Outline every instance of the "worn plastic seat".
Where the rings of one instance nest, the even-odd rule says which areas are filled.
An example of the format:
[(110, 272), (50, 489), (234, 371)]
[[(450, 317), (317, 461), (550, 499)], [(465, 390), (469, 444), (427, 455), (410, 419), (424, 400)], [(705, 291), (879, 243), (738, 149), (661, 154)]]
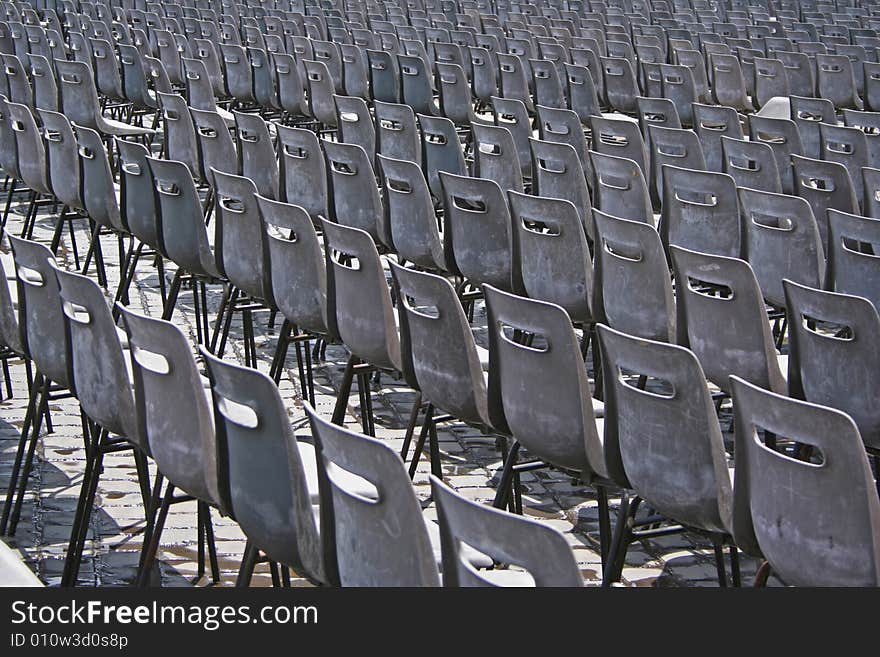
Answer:
[(824, 123), (837, 123), (834, 105), (827, 99), (803, 97), (793, 95), (789, 99), (791, 110), (791, 118), (797, 126), (801, 138), (805, 157), (820, 158), (820, 131), (819, 124)]
[(354, 144), (325, 141), (323, 145), (332, 192), (332, 216), (337, 223), (367, 231), (377, 243), (390, 247), (393, 243), (386, 219), (370, 157), (362, 147)]
[(370, 94), (368, 64), (367, 56), (364, 49), (355, 44), (340, 44), (339, 47), (342, 64), (342, 76), (346, 95), (358, 97), (367, 100), (371, 98)]
[(745, 112), (753, 111), (754, 107), (747, 94), (744, 76), (738, 59), (735, 55), (729, 54), (716, 53), (710, 55), (712, 90), (713, 97), (719, 105), (731, 107), (738, 111)]
[(681, 128), (681, 122), (676, 108), (673, 102), (666, 98), (655, 98), (641, 96), (637, 97), (638, 119), (644, 141), (650, 148), (650, 137), (649, 128), (654, 125), (672, 128)]
[(819, 97), (830, 100), (838, 110), (847, 108), (852, 109), (863, 109), (863, 104), (857, 92), (855, 78), (851, 61), (847, 55), (817, 54), (815, 58), (817, 66), (817, 87)]
[[(850, 173), (850, 177), (857, 200), (862, 199), (864, 194), (862, 178), (860, 174), (861, 169), (870, 165), (867, 140), (864, 132), (859, 128), (827, 124), (819, 124), (820, 132), (820, 159), (830, 162), (836, 162), (845, 166)], [(861, 204), (855, 206), (857, 209)]]
[(601, 108), (595, 81), (589, 69), (583, 66), (572, 64), (565, 62), (564, 66), (565, 74), (565, 82), (567, 86), (568, 108), (576, 112), (582, 124), (589, 125), (589, 117), (600, 114)]
[(439, 114), (439, 109), (435, 102), (432, 82), (427, 65), (421, 57), (399, 54), (397, 58), (399, 66), (401, 85), (401, 96), (403, 103), (411, 106), (416, 114), (435, 116)]
[(48, 59), (39, 55), (31, 54), (29, 58), (29, 68), (33, 83), (35, 109), (41, 109), (58, 112), (59, 107), (59, 94), (54, 71)]
[(522, 171), (524, 177), (531, 177), (532, 173), (529, 140), (533, 135), (532, 123), (525, 104), (521, 101), (516, 99), (502, 98), (494, 96), (490, 99), (494, 116), (495, 125), (507, 128), (512, 134), (517, 150)]
[(813, 214), (817, 221), (824, 248), (829, 253), (828, 209), (833, 209), (848, 213), (858, 212), (859, 205), (849, 173), (845, 166), (838, 163), (812, 159), (794, 155), (791, 159), (794, 175), (795, 193), (808, 201), (813, 210)]
[(650, 224), (617, 217), (594, 209), (596, 235), (592, 305), (596, 319), (626, 333), (647, 339), (669, 342), (674, 341), (675, 311), (675, 300), (666, 258), (659, 235)]
[(814, 66), (811, 62), (809, 56), (801, 52), (785, 50), (774, 50), (772, 56), (782, 62), (788, 82), (790, 95), (810, 98), (815, 95), (815, 81)]
[[(857, 427), (847, 415), (829, 408), (788, 398), (734, 377), (732, 381), (736, 434), (737, 471), (734, 488), (734, 539), (747, 552), (763, 556), (777, 575), (787, 584), (810, 586), (877, 586), (880, 582), (880, 548), (877, 537), (880, 532), (880, 502)], [(758, 430), (784, 437), (810, 447), (816, 458), (808, 461), (793, 458), (767, 445)]]
[(199, 145), (193, 121), (186, 100), (179, 94), (170, 94), (158, 93), (164, 126), (165, 158), (186, 163), (195, 178), (203, 180), (203, 174), (199, 157)]
[(245, 47), (239, 44), (229, 43), (220, 43), (219, 48), (219, 54), (222, 64), (225, 82), (225, 87), (230, 97), (240, 104), (247, 105), (255, 103), (253, 71)]
[(782, 61), (774, 58), (754, 57), (755, 77), (755, 101), (758, 108), (763, 108), (773, 98), (791, 95), (787, 72)]
[(691, 68), (683, 64), (676, 65), (670, 64), (661, 64), (662, 83), (661, 88), (663, 96), (673, 101), (677, 109), (683, 127), (692, 127), (694, 118), (692, 104), (700, 100)]
[(654, 220), (648, 187), (641, 167), (633, 160), (591, 150), (590, 155), (595, 176), (593, 197), (595, 208), (607, 214), (626, 219), (647, 223), (653, 226)]
[(89, 40), (94, 64), (95, 81), (99, 92), (113, 102), (124, 102), (125, 98), (122, 86), (122, 80), (116, 57), (116, 52), (110, 42), (104, 39), (93, 38)]
[(433, 196), (437, 199), (443, 199), (443, 192), (439, 173), (444, 172), (465, 176), (468, 171), (461, 144), (452, 121), (443, 117), (436, 117), (419, 114), (418, 118), (421, 130), (422, 138), (423, 167)]
[(470, 85), (462, 66), (452, 63), (437, 62), (437, 78), (439, 83), (440, 93), (439, 100), (441, 113), (454, 122), (457, 126), (468, 127), (474, 124), (486, 122), (482, 119), (477, 117), (474, 112)]
[(14, 55), (4, 54), (2, 57), (4, 73), (8, 89), (9, 101), (17, 104), (21, 104), (31, 109), (34, 109), (34, 92), (22, 62), (19, 58)]
[(119, 139), (116, 144), (119, 159), (120, 175), (120, 209), (124, 225), (142, 243), (162, 254), (161, 231), (158, 204), (155, 197), (155, 186), (147, 160), (150, 154), (146, 147), (137, 143)]
[(670, 250), (676, 282), (677, 343), (691, 349), (699, 359), (708, 380), (725, 392), (730, 392), (729, 375), (740, 376), (765, 388), (786, 394), (787, 385), (779, 363), (759, 284), (749, 264), (743, 260), (698, 252), (672, 246)]
[(592, 138), (592, 149), (597, 152), (634, 161), (640, 168), (647, 181), (650, 175), (648, 152), (637, 123), (621, 119), (601, 117), (591, 117)]
[(651, 178), (653, 182), (655, 194), (659, 197), (663, 188), (662, 174), (664, 164), (692, 170), (706, 170), (706, 165), (699, 139), (694, 131), (678, 128), (650, 125), (649, 132)]
[(877, 254), (880, 249), (880, 220), (863, 217), (833, 209), (828, 209), (829, 230), (827, 256), (828, 257), (827, 282), (826, 288), (837, 292), (865, 297), (877, 307), (880, 307), (880, 258)]
[(795, 186), (792, 170), (792, 156), (798, 156), (803, 155), (803, 147), (797, 125), (789, 119), (754, 115), (749, 118), (750, 134), (751, 140), (758, 142), (765, 143), (771, 147), (777, 160), (777, 165), (784, 193), (794, 193)]
[(367, 49), (369, 68), (371, 91), (374, 100), (389, 103), (401, 103), (401, 88), (399, 64), (394, 54), (381, 50)]
[(605, 92), (608, 102), (613, 109), (625, 114), (635, 114), (637, 110), (636, 97), (640, 95), (637, 87), (636, 78), (629, 60), (624, 58), (600, 57), (605, 87)]
[(314, 222), (318, 222), (320, 217), (329, 217), (328, 202), (328, 182), (324, 153), (318, 138), (313, 132), (305, 129), (275, 124), (278, 137), (280, 190), (281, 197), (285, 202), (302, 206), (309, 214)]
[(761, 142), (741, 140), (722, 137), (723, 173), (732, 176), (737, 186), (781, 194), (782, 186), (775, 156), (770, 145)]
[(589, 239), (593, 240), (593, 230), (591, 218), (591, 200), (586, 178), (575, 149), (569, 143), (531, 139), (533, 182), (532, 193), (545, 197), (566, 200), (573, 204), (580, 218), (583, 230)]
[(295, 59), (292, 55), (285, 53), (273, 53), (272, 59), (274, 63), (278, 97), (278, 101), (283, 111), (294, 117), (306, 116), (308, 110), (308, 104), (304, 92), (305, 86)]
[(739, 114), (731, 108), (693, 103), (694, 119), (694, 129), (701, 142), (708, 171), (723, 171), (723, 156), (721, 142), (721, 137), (725, 136), (735, 139), (743, 139), (743, 132)]
[(498, 66), (496, 54), (486, 48), (475, 46), (469, 46), (468, 49), (473, 73), (472, 80), (473, 94), (481, 103), (486, 104), (490, 103), (492, 97), (498, 95)]
[(496, 54), (499, 67), (499, 79), (500, 95), (505, 98), (521, 101), (530, 113), (534, 113), (534, 104), (531, 95), (526, 66), (524, 60), (515, 54), (500, 52)]
[(420, 166), (422, 162), (422, 150), (421, 137), (412, 108), (407, 105), (392, 103), (387, 103), (376, 100), (373, 104), (374, 108), (376, 137), (376, 152), (387, 157), (414, 162)]
[(867, 112), (849, 109), (845, 109), (842, 113), (845, 126), (856, 128), (865, 135), (868, 162), (867, 166), (876, 168), (880, 163), (880, 113), (876, 112)]
[(190, 108), (190, 114), (197, 138), (201, 170), (205, 176), (205, 181), (212, 187), (211, 170), (213, 169), (236, 174), (240, 173), (238, 153), (225, 117), (216, 111), (202, 110)]
[(474, 160), (473, 173), (477, 177), (493, 180), (504, 190), (512, 190), (521, 192), (523, 188), (523, 181), (522, 170), (513, 137), (506, 127), (492, 125), (473, 125), (474, 147)]
[(303, 60), (308, 94), (308, 112), (317, 121), (328, 129), (336, 129), (336, 112), (333, 97), (336, 92), (335, 83), (325, 63), (313, 60)]

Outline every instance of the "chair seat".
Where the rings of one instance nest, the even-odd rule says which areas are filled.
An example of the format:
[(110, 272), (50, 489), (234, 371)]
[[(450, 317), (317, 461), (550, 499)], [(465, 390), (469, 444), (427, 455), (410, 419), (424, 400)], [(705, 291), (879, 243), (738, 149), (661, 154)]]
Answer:
[[(320, 502), (318, 481), (317, 456), (314, 445), (299, 440), (298, 445), (306, 477), (306, 481), (311, 503), (315, 505)], [(375, 498), (375, 488), (361, 477), (341, 470), (330, 464), (329, 468), (333, 468), (333, 476), (349, 491), (367, 498)]]
[(153, 135), (157, 132), (150, 128), (132, 125), (103, 116), (101, 116), (99, 124), (102, 132), (115, 136), (125, 137), (126, 136), (134, 136)]
[(529, 572), (507, 569), (494, 569), (480, 572), (480, 576), (484, 579), (499, 587), (519, 587), (524, 588), (531, 587), (535, 587), (535, 581)]
[(43, 584), (30, 568), (23, 561), (18, 552), (10, 547), (0, 539), (0, 587), (40, 587), (44, 586)]

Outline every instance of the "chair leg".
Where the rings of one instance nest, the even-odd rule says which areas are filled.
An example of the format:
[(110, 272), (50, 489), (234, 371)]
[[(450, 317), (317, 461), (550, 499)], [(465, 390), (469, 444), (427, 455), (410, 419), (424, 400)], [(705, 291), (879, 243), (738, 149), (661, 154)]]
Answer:
[(505, 508), (512, 483), (514, 470), (520, 445), (518, 441), (514, 440), (511, 445), (505, 458), (501, 476), (499, 482), (493, 503), (493, 507), (501, 509)]
[(771, 573), (772, 569), (769, 562), (765, 560), (757, 570), (753, 584), (753, 587), (760, 588), (766, 587), (767, 582)]
[(147, 519), (144, 530), (142, 539), (143, 541), (135, 583), (139, 582), (144, 562), (155, 526), (156, 517), (160, 508), (162, 499), (162, 488), (164, 481), (163, 475), (157, 471), (153, 487), (147, 514)]
[(156, 520), (153, 528), (145, 555), (143, 559), (137, 582), (139, 587), (146, 587), (149, 581), (149, 574), (153, 567), (170, 506), (173, 501), (175, 486), (168, 482)]
[(272, 364), (270, 368), (269, 375), (277, 385), (280, 381), (290, 343), (290, 336), (292, 325), (286, 318), (282, 324), (280, 331)]
[(739, 552), (737, 546), (732, 544), (729, 547), (730, 560), (731, 564), (731, 579), (734, 587), (740, 587), (742, 583), (741, 580), (741, 573), (739, 559)]
[(414, 400), (401, 452), (401, 456), (402, 460), (406, 461), (409, 449), (417, 422), (422, 403), (422, 396), (421, 392), (417, 392), (415, 400)]
[(162, 320), (170, 321), (174, 312), (182, 280), (182, 271), (179, 269), (175, 272), (168, 295), (163, 306), (163, 313)]
[(258, 548), (249, 540), (247, 540), (239, 572), (236, 583), (236, 587), (248, 587), (251, 581), (254, 569), (259, 553)]
[(610, 546), (608, 556), (602, 556), (603, 570), (602, 586), (607, 588), (620, 579), (617, 571), (617, 564), (624, 561), (631, 534), (631, 529), (628, 525), (630, 503), (628, 494), (624, 492), (618, 508), (618, 516)]
[(331, 421), (334, 424), (341, 426), (344, 424), (345, 413), (351, 391), (351, 388), (354, 376), (354, 367), (360, 361), (356, 356), (350, 355), (345, 368), (342, 382), (337, 397)]
[(433, 413), (433, 406), (428, 402), (425, 412), (425, 419), (422, 425), (418, 439), (414, 448), (413, 455), (408, 472), (411, 479), (414, 478), (424, 447), (426, 441), (430, 433), (430, 422), (429, 418)]
[(721, 540), (717, 537), (713, 537), (713, 545), (716, 565), (717, 577), (720, 587), (725, 589), (728, 585), (724, 557), (724, 552)]
[(224, 320), (227, 309), (232, 299), (233, 289), (231, 283), (225, 283), (223, 293), (219, 307), (215, 325), (210, 342), (209, 349), (212, 353), (216, 352), (217, 343)]
[(7, 526), (22, 464), (24, 458), (34, 414), (38, 406), (43, 405), (38, 402), (42, 389), (42, 376), (38, 371), (36, 380), (30, 391), (29, 400), (16, 454), (13, 464), (6, 497), (0, 521), (0, 535), (6, 534)]
[(604, 486), (598, 485), (596, 489), (598, 503), (600, 538), (600, 549), (603, 565), (607, 561), (609, 549), (611, 531), (610, 522), (610, 514), (607, 490)]
[(212, 580), (214, 584), (219, 584), (221, 577), (218, 558), (217, 554), (215, 537), (211, 515), (211, 508), (204, 502), (198, 502), (203, 508), (203, 518), (205, 535), (208, 552), (208, 556), (211, 569)]

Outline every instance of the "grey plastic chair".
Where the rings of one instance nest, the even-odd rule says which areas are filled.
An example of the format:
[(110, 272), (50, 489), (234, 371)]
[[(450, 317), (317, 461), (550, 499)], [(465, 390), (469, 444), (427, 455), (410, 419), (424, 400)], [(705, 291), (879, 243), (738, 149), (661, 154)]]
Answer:
[(258, 115), (235, 111), (236, 140), (238, 148), (239, 165), (242, 176), (251, 179), (261, 195), (271, 198), (279, 198), (279, 177), (278, 160), (268, 124)]
[(596, 116), (591, 118), (592, 138), (592, 151), (634, 161), (640, 168), (646, 180), (650, 177), (648, 153), (637, 122)]
[(721, 142), (721, 137), (726, 136), (733, 139), (743, 140), (743, 132), (739, 114), (731, 108), (693, 103), (694, 119), (694, 129), (700, 139), (708, 171), (722, 171), (723, 157)]
[(355, 44), (340, 44), (340, 55), (342, 62), (344, 86), (346, 94), (367, 100), (371, 99), (369, 83), (368, 63), (367, 56), (363, 48)]
[(649, 138), (647, 142), (651, 151), (650, 162), (655, 195), (659, 197), (663, 189), (663, 166), (667, 165), (692, 170), (706, 170), (706, 164), (699, 139), (693, 130), (686, 130), (679, 128), (650, 125), (649, 130)]
[(565, 109), (557, 109), (541, 106), (537, 106), (538, 137), (545, 141), (568, 144), (575, 150), (587, 180), (591, 181), (593, 177), (588, 153), (589, 147), (580, 120), (575, 112)]
[(15, 103), (24, 105), (30, 109), (34, 109), (34, 94), (33, 89), (24, 68), (22, 61), (14, 55), (2, 54), (3, 68), (9, 95), (9, 101)]
[(329, 525), (328, 511), (322, 502), (318, 515), (314, 510), (316, 493), (325, 491), (320, 497), (326, 500), (326, 480), (322, 483), (317, 464), (317, 449), (296, 439), (278, 390), (271, 378), (261, 372), (222, 361), (203, 348), (201, 354), (205, 361), (211, 384), (219, 466), (226, 475), (222, 492), (230, 512), (246, 535), (248, 542), (238, 581), (238, 586), (248, 586), (258, 550), (270, 559), (291, 567), (317, 583), (334, 582), (334, 559), (322, 530)]
[(614, 109), (625, 114), (633, 114), (637, 113), (636, 97), (640, 95), (637, 87), (636, 78), (630, 62), (625, 58), (603, 57), (601, 59), (602, 76), (605, 84), (605, 95), (610, 106)]
[[(602, 351), (605, 378), (608, 382), (604, 448), (609, 468), (620, 483), (636, 495), (633, 501), (625, 495), (621, 503), (610, 557), (603, 581), (606, 586), (620, 578), (628, 546), (642, 534), (635, 514), (642, 501), (660, 515), (682, 526), (666, 528), (667, 534), (685, 528), (708, 534), (715, 546), (716, 565), (721, 586), (727, 586), (722, 545), (730, 540), (733, 493), (723, 438), (711, 396), (700, 364), (693, 352), (676, 345), (645, 340), (599, 325), (597, 330)], [(738, 584), (738, 568), (735, 545), (730, 544), (734, 571), (734, 584)], [(664, 530), (648, 524), (648, 535), (662, 535)]]
[(94, 65), (95, 79), (98, 91), (110, 100), (117, 103), (125, 101), (122, 85), (122, 80), (116, 57), (116, 51), (108, 40), (93, 38), (89, 40), (91, 48)]
[(225, 87), (230, 97), (238, 104), (247, 105), (255, 103), (253, 73), (246, 49), (239, 44), (221, 43), (219, 47), (219, 56), (221, 60), (225, 83)]
[[(505, 506), (519, 450), (523, 447), (532, 456), (554, 466), (577, 473), (582, 480), (595, 488), (599, 502), (600, 552), (604, 562), (609, 542), (609, 529), (606, 487), (608, 481), (602, 439), (603, 430), (602, 421), (595, 418), (590, 387), (577, 339), (567, 314), (560, 306), (517, 296), (484, 284), (489, 330), (490, 361), (489, 366), (489, 411), (493, 426), (508, 426), (514, 441), (507, 453), (494, 505), (500, 508)], [(510, 337), (509, 329), (525, 331), (538, 337), (541, 342), (528, 344), (516, 342)]]
[(740, 187), (737, 191), (742, 211), (744, 245), (743, 256), (750, 264), (760, 285), (764, 299), (777, 308), (785, 307), (783, 284), (784, 279), (813, 287), (820, 286), (825, 279), (825, 259), (818, 227), (809, 204), (802, 198)]
[(814, 67), (811, 63), (809, 56), (804, 53), (784, 50), (774, 50), (772, 56), (783, 63), (791, 95), (809, 98), (815, 95), (815, 84)]
[[(857, 200), (863, 198), (864, 194), (862, 179), (860, 172), (863, 167), (870, 166), (867, 139), (865, 133), (859, 128), (827, 124), (820, 124), (820, 159), (831, 162), (836, 162), (844, 165), (850, 173), (850, 177)], [(860, 205), (856, 205), (857, 210)]]
[(727, 174), (688, 170), (664, 165), (662, 214), (659, 229), (665, 247), (675, 245), (698, 251), (738, 258), (741, 248), (739, 210), (734, 179)]
[(147, 75), (147, 71), (143, 57), (136, 46), (132, 45), (118, 44), (119, 58), (121, 68), (124, 96), (131, 103), (136, 110), (142, 111), (154, 110), (158, 108), (158, 102), (153, 91), (149, 88)]
[[(732, 381), (736, 434), (737, 471), (734, 487), (734, 538), (744, 551), (761, 555), (768, 561), (771, 569), (787, 584), (810, 586), (877, 586), (880, 581), (880, 548), (877, 538), (880, 527), (880, 503), (858, 430), (852, 419), (839, 411), (775, 394), (735, 377)], [(759, 429), (810, 446), (818, 458), (811, 461), (801, 461), (768, 446), (758, 433)]]
[(474, 141), (474, 163), (473, 172), (475, 176), (495, 181), (504, 190), (523, 191), (522, 169), (513, 136), (507, 128), (501, 126), (476, 124), (472, 126)]
[(877, 307), (880, 307), (880, 259), (877, 254), (880, 243), (880, 220), (863, 217), (829, 208), (828, 212), (829, 232), (827, 255), (828, 263), (826, 288), (841, 293), (865, 297)]
[(817, 84), (818, 96), (830, 100), (837, 109), (863, 109), (863, 104), (857, 93), (856, 82), (851, 61), (847, 55), (817, 54), (815, 58), (817, 66)]
[(813, 210), (813, 214), (817, 221), (824, 248), (829, 253), (828, 209), (833, 209), (848, 213), (858, 212), (859, 204), (854, 191), (854, 187), (849, 173), (845, 166), (837, 163), (796, 156), (792, 156), (791, 161), (794, 174), (795, 193), (808, 201)]
[(411, 161), (421, 166), (422, 158), (422, 150), (421, 137), (412, 108), (406, 105), (382, 102), (377, 100), (373, 102), (374, 107), (377, 153), (391, 158)]
[(373, 163), (376, 151), (376, 132), (370, 112), (365, 101), (358, 97), (334, 95), (334, 101), (336, 106), (338, 130), (340, 141), (361, 146), (367, 154)]
[(582, 124), (589, 125), (589, 116), (600, 115), (601, 107), (596, 83), (590, 70), (586, 67), (564, 62), (566, 91), (568, 99), (568, 108), (576, 112)]
[(781, 60), (774, 58), (754, 57), (755, 91), (754, 97), (755, 103), (759, 108), (763, 108), (772, 98), (789, 96), (791, 92), (786, 68)]
[(59, 107), (59, 94), (54, 71), (48, 59), (39, 55), (30, 54), (29, 59), (29, 68), (33, 83), (35, 108), (58, 112)]
[(370, 83), (373, 98), (377, 101), (392, 103), (399, 103), (401, 99), (401, 86), (399, 65), (395, 56), (391, 53), (380, 50), (367, 49), (367, 56), (369, 65)]
[(505, 195), (499, 186), (493, 181), (440, 172), (439, 176), (442, 183), (444, 204), (444, 240), (447, 257), (451, 256), (457, 270), (473, 285), (489, 283), (506, 290), (518, 289), (513, 262), (514, 246), (514, 231)]
[(428, 67), (423, 58), (416, 56), (398, 54), (397, 59), (399, 66), (401, 86), (401, 98), (403, 103), (412, 107), (415, 113), (435, 116), (439, 114), (439, 109), (435, 102), (432, 82)]
[(236, 174), (240, 172), (238, 163), (239, 159), (234, 140), (227, 126), (227, 122), (223, 115), (215, 111), (190, 108), (190, 114), (195, 131), (199, 148), (200, 168), (204, 173), (206, 181), (213, 188), (213, 181), (210, 173), (212, 169)]
[(572, 321), (584, 327), (589, 332), (593, 317), (591, 306), (592, 286), (592, 263), (580, 213), (571, 202), (561, 199), (527, 195), (510, 190), (508, 194), (511, 216), (515, 226), (518, 259), (515, 263), (525, 296), (557, 304), (566, 310)]
[(751, 140), (758, 142), (765, 143), (771, 147), (777, 160), (777, 165), (782, 185), (783, 192), (789, 194), (794, 193), (795, 186), (792, 170), (792, 156), (803, 156), (803, 147), (797, 126), (792, 120), (783, 118), (772, 118), (758, 115), (754, 115), (749, 118), (750, 134)]
[(162, 249), (159, 210), (155, 195), (155, 187), (147, 160), (150, 154), (148, 149), (141, 144), (117, 139), (116, 146), (119, 157), (120, 179), (120, 208), (124, 223), (130, 232), (141, 242), (160, 254)]
[(747, 94), (745, 81), (739, 60), (735, 55), (729, 54), (715, 53), (709, 55), (710, 67), (710, 78), (712, 82), (712, 96), (719, 105), (731, 107), (740, 112), (750, 112), (754, 110), (753, 105)]
[(782, 185), (776, 159), (772, 149), (768, 144), (756, 141), (741, 140), (722, 137), (721, 141), (723, 162), (722, 172), (731, 176), (734, 180), (737, 187), (741, 187), (782, 194)]
[(791, 119), (797, 124), (802, 143), (805, 156), (818, 159), (821, 153), (820, 149), (821, 145), (819, 127), (820, 123), (836, 123), (837, 119), (833, 103), (826, 99), (795, 96), (791, 96), (789, 101), (791, 109)]
[[(212, 575), (215, 583), (220, 580), (208, 505), (228, 513), (227, 500), (222, 493), (217, 461), (217, 448), (210, 400), (206, 396), (189, 341), (179, 329), (168, 322), (134, 313), (118, 305), (127, 333), (134, 391), (135, 409), (140, 429), (160, 472), (168, 481), (156, 522), (148, 536), (140, 573), (149, 572), (159, 545), (169, 506), (180, 499), (173, 496), (176, 488), (197, 499), (199, 534), (207, 530), (208, 546), (212, 561)], [(198, 576), (203, 575), (204, 563), (200, 559)], [(158, 497), (160, 490), (155, 488), (154, 495)]]
[(660, 64), (662, 81), (661, 88), (663, 96), (673, 101), (677, 109), (683, 127), (691, 127), (693, 123), (693, 114), (692, 103), (699, 102), (701, 97), (698, 93), (691, 68), (683, 64), (676, 65), (670, 64)]
[(283, 201), (303, 207), (309, 214), (314, 222), (318, 222), (320, 217), (328, 217), (328, 182), (325, 157), (318, 137), (310, 130), (276, 124), (275, 125), (278, 137), (280, 192)]
[(421, 169), (415, 162), (378, 155), (379, 168), (385, 188), (385, 207), (388, 214), (388, 224), (396, 252), (400, 258), (432, 271), (446, 272), (451, 268), (444, 253), (442, 236), (428, 186)]
[(274, 62), (279, 103), (284, 112), (293, 117), (306, 116), (308, 109), (307, 102), (304, 91), (304, 84), (295, 59), (291, 54), (283, 53), (275, 53), (272, 58)]
[(549, 60), (541, 59), (529, 59), (529, 66), (531, 70), (535, 104), (547, 107), (563, 109), (568, 107), (559, 71), (555, 63)]
[(496, 54), (499, 67), (499, 80), (500, 96), (522, 102), (530, 113), (534, 113), (534, 105), (531, 95), (526, 65), (523, 59), (513, 54), (500, 52)]
[(658, 98), (639, 96), (637, 100), (638, 112), (638, 119), (643, 138), (646, 144), (650, 145), (650, 135), (649, 130), (650, 126), (655, 125), (672, 128), (682, 128), (676, 107), (672, 101), (666, 98)]
[(438, 62), (436, 66), (440, 92), (439, 100), (441, 113), (460, 127), (469, 127), (473, 124), (486, 122), (477, 117), (474, 112), (471, 88), (463, 68), (458, 64)]
[(437, 199), (443, 199), (443, 190), (440, 180), (440, 172), (446, 172), (463, 176), (469, 174), (460, 142), (453, 123), (444, 117), (435, 117), (424, 115), (418, 115), (418, 120), (421, 128), (422, 140), (423, 165), (427, 180), (433, 196)]
[(864, 195), (863, 204), (864, 216), (875, 218), (880, 218), (880, 186), (880, 169), (865, 167), (861, 172), (863, 180)]
[(650, 340), (672, 342), (675, 338), (675, 299), (663, 245), (656, 230), (648, 223), (629, 220), (594, 210), (596, 234), (592, 307), (597, 320), (626, 333)]
[(743, 260), (697, 252), (673, 246), (670, 249), (676, 283), (676, 321), (677, 343), (691, 349), (699, 359), (708, 380), (725, 392), (729, 392), (729, 375), (740, 376), (770, 390), (786, 393), (787, 385), (779, 363), (759, 284), (749, 264)]
[(304, 60), (305, 74), (305, 80), (307, 85), (309, 113), (319, 123), (327, 129), (336, 129), (336, 111), (333, 96), (336, 92), (335, 83), (325, 63), (312, 60)]
[(532, 151), (533, 193), (544, 197), (567, 200), (574, 205), (579, 215), (585, 233), (592, 241), (593, 233), (590, 194), (580, 160), (574, 148), (567, 143), (529, 139)]
[(863, 394), (876, 385), (877, 374), (878, 350), (872, 339), (880, 329), (880, 318), (875, 307), (863, 298), (827, 291), (785, 280), (784, 285), (788, 312), (791, 318), (789, 372), (790, 390), (793, 397), (834, 408), (846, 413), (855, 421), (868, 451), (876, 456), (880, 451), (880, 416), (869, 395)]
[(170, 94), (158, 93), (164, 127), (164, 135), (165, 157), (170, 160), (181, 161), (187, 164), (195, 178), (202, 180), (204, 177), (200, 167), (199, 146), (193, 121), (186, 101), (180, 94)]
[(880, 165), (880, 133), (880, 113), (876, 112), (866, 112), (847, 109), (842, 112), (845, 126), (856, 128), (862, 132), (865, 136), (867, 151), (868, 166), (873, 167)]
[[(431, 475), (432, 494), (437, 506), (443, 561), (443, 586), (449, 587), (522, 586), (555, 587), (581, 587), (583, 580), (568, 543), (559, 532), (543, 524), (468, 500)], [(497, 562), (516, 566), (522, 569), (476, 570), (462, 555), (462, 543), (492, 557)]]
[(532, 123), (526, 106), (523, 102), (516, 99), (502, 98), (494, 96), (490, 99), (495, 125), (508, 128), (514, 139), (519, 157), (519, 161), (525, 178), (531, 177), (532, 173), (529, 140), (533, 135)]
[(497, 96), (499, 91), (498, 80), (499, 71), (496, 52), (483, 47), (469, 45), (468, 50), (473, 72), (472, 81), (473, 92), (478, 101), (484, 104), (490, 104), (492, 96)]
[(591, 150), (590, 155), (595, 176), (593, 197), (595, 208), (613, 216), (654, 225), (654, 221), (651, 200), (644, 174), (640, 166), (633, 160)]
[(360, 145), (325, 141), (323, 145), (332, 193), (332, 216), (337, 223), (367, 231), (377, 243), (391, 248), (393, 244), (392, 238), (385, 214), (370, 156)]

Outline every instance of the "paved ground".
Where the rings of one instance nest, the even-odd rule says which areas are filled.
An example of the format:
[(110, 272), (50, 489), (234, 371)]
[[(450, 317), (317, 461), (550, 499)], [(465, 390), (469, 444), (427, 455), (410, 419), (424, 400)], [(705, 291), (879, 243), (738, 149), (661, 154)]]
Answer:
[[(42, 436), (17, 535), (8, 542), (18, 547), (39, 576), (50, 586), (59, 582), (72, 516), (76, 503), (84, 465), (78, 408), (74, 400), (62, 400), (51, 404), (54, 433)], [(107, 457), (80, 576), (81, 585), (117, 586), (129, 584), (134, 576), (141, 544), (143, 515), (134, 466), (129, 454)], [(524, 474), (526, 514), (562, 531), (571, 544), (587, 585), (598, 585), (600, 575), (596, 503), (593, 491), (563, 472), (547, 469)], [(630, 547), (623, 576), (625, 586), (717, 586), (711, 543), (691, 534), (681, 534)], [(493, 438), (460, 423), (447, 423), (438, 427), (445, 479), (465, 497), (489, 503), (495, 494), (494, 478), (502, 463)], [(206, 578), (196, 583), (195, 505), (188, 503), (172, 507), (160, 554), (163, 586), (206, 585)], [(415, 393), (385, 375), (373, 391), (377, 435), (399, 449)], [(27, 401), (23, 365), (13, 363), (14, 398), (0, 402), (0, 491), (5, 492)], [(224, 586), (233, 585), (245, 539), (235, 523), (215, 515), (214, 521)], [(329, 347), (326, 362), (316, 365), (317, 407), (323, 414), (330, 415), (347, 354), (342, 347)], [(132, 306), (154, 316), (162, 314), (157, 275), (152, 263), (143, 260), (139, 266), (131, 298)], [(305, 436), (308, 432), (296, 382), (296, 362), (291, 348), (288, 373), (280, 385), (294, 427)], [(258, 314), (256, 331), (261, 370), (269, 370), (277, 334), (267, 326), (268, 314)], [(191, 295), (183, 291), (173, 320), (196, 338)], [(118, 280), (118, 257), (114, 237), (103, 238), (111, 291)], [(240, 326), (233, 325), (232, 340), (225, 358), (244, 362)], [(428, 498), (427, 463), (423, 459), (414, 483), (420, 499)], [(50, 241), (53, 215), (44, 214), (37, 224), (35, 240)], [(8, 220), (11, 233), (20, 232), (24, 196)], [(360, 426), (357, 395), (353, 395), (346, 419), (355, 429)], [(750, 582), (756, 563), (744, 557), (742, 565), (744, 581)], [(259, 566), (253, 585), (271, 585), (267, 572)], [(70, 243), (66, 238), (58, 260), (71, 264)], [(212, 314), (216, 311), (221, 291), (219, 287), (209, 291)], [(76, 241), (83, 252), (88, 238), (82, 225)], [(484, 308), (476, 306), (476, 323), (484, 319)]]

